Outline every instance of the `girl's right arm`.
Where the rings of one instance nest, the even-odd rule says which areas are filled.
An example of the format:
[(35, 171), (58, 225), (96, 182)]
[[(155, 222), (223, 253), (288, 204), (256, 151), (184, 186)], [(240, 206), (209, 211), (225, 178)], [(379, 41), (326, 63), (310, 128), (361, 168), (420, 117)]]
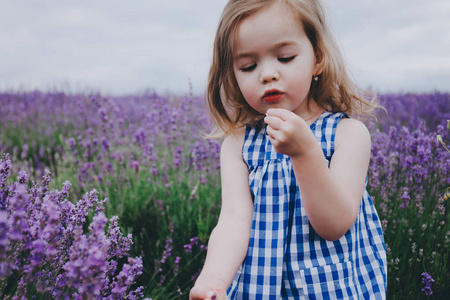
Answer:
[(247, 253), (253, 212), (253, 203), (249, 188), (248, 174), (248, 168), (242, 158), (242, 146), (245, 132), (241, 131), (234, 135), (229, 135), (223, 140), (221, 151), (221, 168), (222, 202), (221, 210), (217, 226), (215, 227), (210, 236), (206, 260), (203, 269), (190, 293), (190, 300), (201, 299), (210, 299), (213, 294), (217, 294), (215, 299), (226, 299), (226, 292), (231, 283), (233, 278), (244, 259)]

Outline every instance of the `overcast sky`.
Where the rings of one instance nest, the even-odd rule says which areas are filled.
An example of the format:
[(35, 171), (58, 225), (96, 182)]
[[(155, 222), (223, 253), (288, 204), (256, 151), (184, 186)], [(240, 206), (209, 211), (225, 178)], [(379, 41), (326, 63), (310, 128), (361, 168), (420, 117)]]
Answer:
[[(93, 89), (106, 94), (125, 94), (140, 93), (147, 89), (153, 89), (160, 93), (188, 94), (191, 82), (195, 94), (202, 94), (205, 88), (211, 57), (213, 39), (218, 20), (226, 0), (72, 0), (51, 1), (47, 0), (0, 0), (0, 90), (11, 89), (56, 89), (77, 92)], [(450, 91), (450, 0), (325, 0), (328, 16), (334, 32), (341, 44), (353, 75), (358, 83), (365, 88), (369, 87), (379, 92), (415, 92)]]

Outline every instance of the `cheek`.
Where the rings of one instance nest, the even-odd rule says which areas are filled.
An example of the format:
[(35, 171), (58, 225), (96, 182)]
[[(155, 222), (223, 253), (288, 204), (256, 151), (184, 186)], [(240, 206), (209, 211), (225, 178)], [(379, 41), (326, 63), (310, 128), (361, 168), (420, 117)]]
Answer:
[(309, 90), (311, 83), (312, 79), (312, 75), (308, 72), (304, 72), (300, 73), (297, 72), (293, 72), (289, 77), (289, 81), (290, 87), (295, 89), (298, 91), (299, 89), (303, 90), (305, 88)]
[(237, 80), (240, 91), (248, 105), (254, 109), (254, 110), (259, 111), (261, 110), (259, 96), (257, 87), (253, 85), (251, 80)]
[(240, 75), (242, 76), (236, 76), (236, 80), (238, 84), (240, 90), (246, 100), (249, 98), (251, 98), (255, 90), (254, 85), (253, 87), (252, 82), (248, 76), (244, 76)]

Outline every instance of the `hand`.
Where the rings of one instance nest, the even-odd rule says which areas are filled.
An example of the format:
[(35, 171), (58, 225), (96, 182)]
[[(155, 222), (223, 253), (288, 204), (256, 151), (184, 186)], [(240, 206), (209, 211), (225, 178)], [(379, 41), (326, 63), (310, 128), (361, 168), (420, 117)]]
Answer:
[(226, 289), (217, 285), (213, 284), (209, 285), (196, 283), (194, 287), (191, 290), (189, 299), (192, 300), (227, 300)]
[(264, 120), (267, 125), (267, 133), (276, 152), (287, 155), (292, 158), (300, 156), (304, 154), (311, 149), (311, 145), (317, 144), (317, 142), (306, 122), (296, 114), (286, 109), (269, 109)]

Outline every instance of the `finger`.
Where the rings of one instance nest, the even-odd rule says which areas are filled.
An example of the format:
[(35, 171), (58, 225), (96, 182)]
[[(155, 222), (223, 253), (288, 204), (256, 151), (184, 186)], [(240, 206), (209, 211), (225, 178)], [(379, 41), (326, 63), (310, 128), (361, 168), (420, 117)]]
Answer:
[(210, 300), (216, 300), (217, 296), (217, 293), (213, 291), (209, 291), (207, 294), (207, 298), (205, 299)]
[(271, 138), (273, 134), (273, 130), (271, 126), (267, 126), (266, 129), (266, 133), (268, 137), (269, 135), (269, 138)]
[(264, 122), (269, 126), (273, 128), (271, 129), (278, 130), (281, 128), (283, 121), (282, 119), (276, 116), (267, 116), (264, 118)]
[(269, 126), (266, 129), (266, 133), (270, 140), (272, 144), (276, 143), (277, 139), (278, 136), (279, 138), (280, 132), (281, 131), (275, 130)]
[(266, 115), (270, 117), (277, 117), (284, 121), (290, 120), (291, 119), (296, 117), (298, 116), (294, 113), (286, 109), (278, 108), (272, 108), (267, 111)]

